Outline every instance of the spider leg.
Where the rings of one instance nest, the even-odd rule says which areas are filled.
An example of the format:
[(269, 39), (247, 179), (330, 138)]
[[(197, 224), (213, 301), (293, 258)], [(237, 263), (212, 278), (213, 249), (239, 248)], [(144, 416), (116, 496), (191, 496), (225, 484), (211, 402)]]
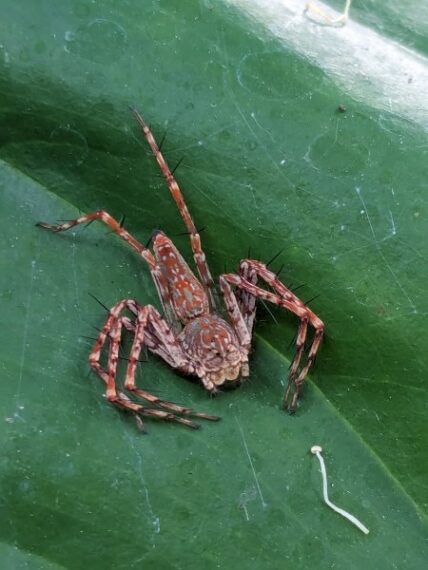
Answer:
[[(166, 341), (170, 346), (169, 355), (171, 365), (184, 371), (189, 371), (189, 365), (170, 329), (157, 311), (150, 305), (142, 307), (132, 300), (122, 300), (112, 308), (89, 356), (89, 361), (92, 368), (102, 379), (106, 385), (106, 397), (111, 403), (140, 416), (149, 416), (163, 420), (177, 422), (192, 428), (196, 428), (200, 426), (189, 419), (178, 416), (178, 413), (210, 420), (217, 420), (218, 417), (196, 412), (192, 410), (158, 398), (146, 391), (137, 389), (135, 385), (135, 373), (136, 367), (144, 340), (144, 332), (152, 315), (157, 320), (155, 328), (163, 331)], [(116, 383), (117, 367), (122, 328), (123, 327), (134, 332), (134, 339), (128, 364), (124, 387), (138, 396), (163, 409), (146, 407), (133, 401), (125, 394), (117, 389)], [(108, 350), (107, 369), (103, 368), (100, 363), (101, 352), (108, 338), (110, 342)], [(121, 312), (125, 308), (137, 316), (134, 325), (128, 317), (120, 317)]]
[[(256, 311), (256, 303), (257, 297), (246, 290), (242, 288), (238, 288), (235, 295), (238, 302), (239, 310), (244, 320), (250, 335), (252, 334)], [(308, 319), (302, 317), (296, 339), (296, 353), (290, 366), (288, 390), (293, 383), (293, 379), (295, 379), (304, 349), (307, 335), (307, 331)], [(258, 275), (255, 267), (243, 260), (240, 265), (239, 273), (241, 277), (251, 284), (256, 285), (258, 280)], [(226, 288), (223, 282), (223, 293)], [(288, 396), (283, 399), (288, 402)], [(230, 291), (227, 296), (234, 293)], [(228, 283), (227, 288), (231, 289)]]
[(56, 233), (58, 232), (65, 231), (75, 226), (86, 222), (89, 223), (98, 220), (105, 224), (115, 233), (124, 240), (145, 259), (151, 269), (155, 269), (156, 265), (156, 260), (150, 251), (121, 226), (121, 224), (112, 217), (109, 213), (104, 210), (97, 210), (73, 220), (69, 220), (60, 224), (50, 224), (43, 222), (39, 222), (35, 225), (47, 229)]
[(129, 357), (124, 386), (128, 390), (139, 397), (166, 410), (173, 412), (214, 421), (219, 419), (218, 417), (198, 412), (193, 410), (159, 398), (145, 390), (139, 389), (136, 385), (135, 377), (136, 367), (139, 360), (141, 349), (147, 335), (147, 331), (150, 325), (149, 341), (148, 345), (151, 351), (161, 356), (168, 364), (185, 372), (189, 372), (190, 368), (187, 360), (183, 354), (182, 350), (168, 326), (154, 307), (147, 305), (141, 309), (138, 314), (135, 326), (135, 334), (130, 356)]
[(216, 304), (214, 294), (214, 285), (211, 273), (201, 243), (201, 239), (177, 182), (157, 144), (154, 136), (142, 117), (137, 110), (132, 109), (134, 115), (142, 130), (144, 135), (165, 178), (169, 189), (190, 236), (191, 246), (195, 263), (205, 291), (208, 297), (211, 308), (215, 310)]
[[(296, 408), (298, 393), (310, 366), (306, 370), (302, 378), (298, 374), (299, 367), (304, 350), (307, 336), (308, 318), (303, 317), (300, 321), (298, 332), (295, 340), (296, 346), (296, 351), (290, 367), (288, 386), (284, 398), (284, 406), (286, 407), (291, 397), (291, 393), (298, 385), (297, 396), (288, 406), (291, 412)], [(238, 293), (241, 293), (241, 311), (245, 314), (251, 327), (253, 326), (256, 310), (256, 297), (244, 290), (239, 288)], [(246, 280), (255, 285), (258, 280), (257, 265), (261, 265), (269, 274), (269, 278), (272, 278), (272, 272), (267, 269), (266, 265), (256, 262), (256, 266), (247, 260), (243, 260), (240, 265), (240, 275)], [(292, 293), (298, 303), (299, 300), (290, 289), (286, 288), (278, 279), (278, 274), (273, 274), (277, 283), (283, 294)]]
[[(246, 323), (247, 328), (252, 335), (256, 311), (256, 297), (244, 289), (239, 289), (235, 292), (240, 310)], [(257, 284), (258, 276), (254, 267), (249, 264), (240, 262), (239, 275), (246, 281), (255, 285)]]
[[(200, 427), (193, 422), (164, 411), (143, 406), (131, 401), (125, 394), (117, 391), (115, 378), (116, 374), (122, 326), (125, 319), (120, 318), (114, 319), (109, 317), (110, 321), (106, 323), (89, 358), (91, 366), (104, 381), (106, 384), (106, 396), (109, 402), (125, 410), (140, 416), (148, 416), (157, 418), (161, 420), (172, 421), (186, 425), (192, 428)], [(99, 362), (101, 349), (108, 335), (110, 339), (110, 343), (108, 355), (107, 370), (102, 367)]]
[[(251, 341), (252, 337), (251, 328), (246, 319), (246, 314), (242, 312), (237, 293), (233, 291), (231, 286), (223, 274), (219, 277), (220, 290), (224, 300), (231, 324), (238, 338), (240, 344), (246, 351), (248, 356), (251, 346)], [(244, 363), (243, 362), (240, 373), (241, 379), (248, 378), (250, 373), (249, 365), (248, 361)]]
[(149, 249), (142, 244), (136, 239), (117, 221), (107, 212), (103, 210), (99, 210), (79, 217), (74, 220), (70, 220), (60, 224), (50, 224), (43, 222), (39, 222), (35, 225), (56, 233), (68, 230), (75, 226), (86, 222), (91, 223), (97, 220), (105, 224), (122, 239), (128, 243), (148, 264), (154, 282), (168, 321), (177, 331), (181, 328), (178, 323), (178, 320), (173, 308), (168, 285), (157, 261)]
[[(232, 324), (243, 346), (249, 350), (256, 311), (256, 301), (257, 297), (243, 288), (238, 288), (235, 293), (225, 278), (220, 277), (220, 286)], [(308, 319), (302, 318), (300, 323), (296, 341), (296, 352), (293, 360), (290, 366), (290, 371), (289, 375), (290, 379), (295, 378), (304, 349), (307, 333), (307, 329)], [(258, 280), (258, 275), (256, 269), (245, 261), (240, 264), (240, 276), (252, 285), (256, 285)], [(243, 325), (244, 324), (248, 334), (242, 333)]]
[[(260, 298), (285, 308), (299, 317), (300, 323), (296, 341), (296, 352), (290, 368), (289, 381), (282, 404), (292, 413), (295, 411), (301, 387), (314, 361), (322, 339), (324, 330), (324, 324), (303, 302), (278, 279), (276, 274), (269, 270), (263, 263), (253, 260), (242, 260), (240, 266), (240, 274), (225, 274), (220, 277), (221, 291), (227, 291), (224, 282), (235, 286), (240, 294), (237, 303), (244, 318), (251, 331), (255, 314), (255, 299)], [(308, 323), (314, 328), (315, 332), (306, 362), (303, 367), (299, 370), (307, 335)], [(274, 292), (263, 289), (256, 284), (258, 276), (272, 288)], [(226, 295), (230, 297), (229, 290)]]
[(239, 340), (241, 346), (245, 348), (249, 351), (251, 343), (251, 330), (249, 330), (245, 316), (242, 312), (237, 296), (230, 285), (226, 275), (221, 275), (219, 278), (220, 290), (223, 296), (224, 300), (231, 324)]
[(296, 350), (295, 355), (291, 364), (290, 369), (289, 375), (290, 379), (295, 379), (298, 369), (304, 350), (306, 338), (307, 337), (308, 319), (306, 318), (301, 318), (297, 335), (296, 340)]
[(284, 398), (284, 406), (288, 406), (288, 408), (291, 413), (295, 411), (300, 391), (305, 378), (315, 359), (323, 337), (323, 328), (316, 328), (315, 333), (306, 363), (297, 377), (290, 375), (289, 382)]
[[(172, 421), (186, 425), (192, 428), (198, 428), (198, 424), (172, 414), (156, 409), (152, 409), (132, 402), (126, 395), (121, 392), (117, 392), (115, 380), (120, 343), (122, 325), (125, 325), (125, 318), (116, 318), (111, 314), (103, 328), (89, 358), (91, 366), (104, 381), (106, 384), (106, 398), (113, 404), (125, 410), (140, 416), (148, 416), (167, 421)], [(102, 368), (99, 362), (102, 347), (108, 336), (110, 339), (110, 343), (108, 356), (107, 369)]]

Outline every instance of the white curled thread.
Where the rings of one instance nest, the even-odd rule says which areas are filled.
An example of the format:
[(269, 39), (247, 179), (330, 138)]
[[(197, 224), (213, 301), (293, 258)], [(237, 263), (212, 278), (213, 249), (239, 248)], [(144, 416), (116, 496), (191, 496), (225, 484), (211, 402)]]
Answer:
[(333, 510), (349, 520), (365, 534), (369, 534), (369, 529), (364, 525), (355, 517), (351, 514), (344, 510), (338, 507), (329, 500), (327, 486), (327, 474), (325, 464), (322, 455), (321, 456), (322, 448), (319, 446), (313, 446), (311, 449), (312, 454), (316, 455), (318, 457), (320, 464), (323, 482), (323, 495), (325, 503)]
[(323, 23), (327, 25), (334, 26), (341, 26), (345, 25), (349, 17), (349, 12), (352, 0), (346, 0), (346, 1), (343, 13), (339, 16), (335, 18), (328, 15), (319, 7), (310, 2), (306, 3), (304, 10), (304, 14), (308, 14), (312, 13), (320, 18), (319, 23)]

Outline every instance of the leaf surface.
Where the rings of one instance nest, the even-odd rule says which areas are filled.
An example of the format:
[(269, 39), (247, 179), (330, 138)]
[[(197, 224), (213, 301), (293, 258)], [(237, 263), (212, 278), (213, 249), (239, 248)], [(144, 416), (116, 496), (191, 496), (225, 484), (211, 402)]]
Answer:
[[(426, 312), (426, 131), (416, 112), (392, 113), (336, 79), (325, 69), (321, 42), (319, 63), (301, 54), (290, 33), (290, 46), (232, 5), (201, 2), (76, 2), (38, 3), (37, 11), (21, 1), (8, 8), (2, 23), (0, 211), (2, 234), (0, 297), (2, 301), (2, 438), (0, 556), (3, 567), (55, 568), (200, 568), (279, 568), (288, 563), (297, 568), (332, 567), (421, 568), (426, 557), (426, 405), (424, 327)], [(139, 107), (159, 139), (166, 132), (164, 151), (172, 166), (184, 155), (177, 176), (203, 238), (214, 274), (233, 270), (247, 253), (266, 261), (283, 249), (274, 266), (287, 284), (307, 284), (299, 293), (304, 300), (320, 295), (310, 306), (327, 324), (327, 336), (297, 415), (291, 419), (279, 409), (296, 327), (294, 318), (270, 307), (277, 323), (261, 305), (249, 383), (212, 401), (198, 385), (182, 379), (152, 356), (140, 371), (139, 384), (161, 396), (223, 418), (197, 432), (170, 425), (148, 422), (149, 437), (139, 434), (132, 419), (111, 408), (102, 397), (102, 383), (88, 372), (87, 353), (105, 314), (89, 292), (108, 306), (127, 296), (160, 306), (145, 266), (100, 225), (55, 236), (34, 227), (35, 222), (71, 218), (101, 206), (118, 218), (124, 213), (127, 227), (145, 244), (153, 228), (163, 228), (189, 259), (189, 246), (179, 217), (126, 105)], [(318, 462), (308, 451), (314, 443), (324, 446), (332, 500), (362, 519), (371, 531), (367, 538), (323, 504)]]

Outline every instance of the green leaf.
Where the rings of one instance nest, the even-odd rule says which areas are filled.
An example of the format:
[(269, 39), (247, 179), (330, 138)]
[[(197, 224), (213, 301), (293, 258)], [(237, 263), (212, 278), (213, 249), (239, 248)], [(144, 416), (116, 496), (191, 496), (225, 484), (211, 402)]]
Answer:
[[(17, 1), (3, 13), (0, 52), (1, 149), (0, 176), (0, 212), (3, 248), (0, 257), (0, 297), (2, 301), (1, 400), (2, 433), (0, 560), (3, 568), (200, 568), (302, 568), (422, 568), (426, 559), (426, 358), (424, 327), (427, 311), (425, 218), (426, 125), (421, 109), (426, 73), (425, 61), (408, 51), (397, 61), (398, 68), (421, 71), (410, 81), (398, 73), (390, 108), (388, 103), (389, 67), (382, 75), (373, 55), (375, 48), (388, 59), (392, 43), (368, 30), (367, 68), (350, 72), (342, 57), (360, 28), (323, 29), (297, 15), (285, 38), (274, 17), (277, 2), (258, 13), (261, 2), (244, 3), (174, 2), (69, 2), (33, 4)], [(166, 130), (165, 155), (172, 166), (184, 155), (177, 177), (202, 235), (213, 272), (233, 271), (250, 246), (252, 256), (267, 260), (283, 249), (273, 269), (285, 264), (281, 277), (288, 284), (307, 284), (299, 292), (304, 300), (321, 294), (310, 306), (327, 324), (327, 336), (295, 418), (279, 409), (297, 323), (293, 317), (270, 307), (277, 322), (260, 306), (250, 382), (211, 401), (198, 383), (187, 382), (154, 357), (139, 370), (139, 384), (165, 398), (223, 417), (218, 424), (205, 423), (199, 432), (168, 424), (147, 422), (148, 436), (141, 435), (130, 417), (115, 410), (102, 398), (103, 384), (89, 372), (86, 354), (106, 315), (89, 293), (109, 306), (124, 297), (160, 306), (147, 270), (136, 255), (99, 225), (54, 236), (35, 227), (35, 222), (75, 218), (79, 211), (103, 207), (118, 218), (124, 213), (127, 228), (145, 244), (153, 228), (163, 228), (189, 259), (189, 246), (182, 222), (126, 105), (137, 105), (160, 140)], [(371, 532), (367, 537), (322, 503), (320, 465), (308, 451), (313, 444), (323, 445), (332, 500), (361, 519)], [(412, 27), (399, 29), (398, 40), (412, 46)], [(342, 42), (334, 68), (329, 59), (331, 42)], [(316, 50), (308, 50), (313, 33), (317, 38)]]

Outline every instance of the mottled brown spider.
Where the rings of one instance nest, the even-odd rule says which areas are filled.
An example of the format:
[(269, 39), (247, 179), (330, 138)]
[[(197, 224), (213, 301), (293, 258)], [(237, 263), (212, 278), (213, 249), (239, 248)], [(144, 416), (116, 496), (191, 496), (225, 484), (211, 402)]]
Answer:
[[(296, 351), (289, 372), (288, 384), (283, 401), (284, 407), (291, 412), (295, 411), (300, 390), (321, 343), (324, 327), (323, 322), (260, 261), (245, 259), (241, 261), (238, 274), (228, 273), (220, 276), (219, 283), (228, 316), (228, 322), (219, 314), (213, 292), (214, 283), (201, 244), (201, 240), (178, 185), (163, 156), (150, 130), (139, 113), (134, 110), (134, 114), (166, 180), (169, 189), (189, 233), (194, 260), (199, 276), (199, 281), (170, 239), (161, 231), (153, 231), (152, 242), (154, 254), (131, 235), (106, 211), (100, 210), (60, 224), (37, 223), (40, 227), (56, 232), (64, 231), (84, 222), (101, 221), (129, 244), (147, 262), (164, 310), (164, 317), (151, 305), (143, 306), (133, 299), (122, 300), (112, 308), (89, 356), (90, 365), (106, 384), (106, 397), (112, 404), (136, 414), (140, 422), (143, 416), (178, 422), (194, 428), (199, 426), (188, 417), (195, 417), (211, 420), (219, 419), (164, 400), (136, 386), (135, 373), (143, 344), (182, 374), (198, 376), (207, 391), (214, 393), (225, 383), (233, 384), (249, 376), (249, 357), (257, 299), (271, 302), (294, 313), (300, 320), (296, 341)], [(133, 340), (127, 366), (124, 387), (133, 398), (117, 388), (116, 379), (122, 328), (132, 333)], [(315, 331), (305, 363), (301, 365), (309, 324)], [(108, 341), (106, 368), (100, 364), (101, 352)], [(259, 278), (272, 290), (266, 290), (257, 285)], [(148, 406), (137, 401), (149, 402)], [(122, 313), (128, 309), (128, 317)]]

